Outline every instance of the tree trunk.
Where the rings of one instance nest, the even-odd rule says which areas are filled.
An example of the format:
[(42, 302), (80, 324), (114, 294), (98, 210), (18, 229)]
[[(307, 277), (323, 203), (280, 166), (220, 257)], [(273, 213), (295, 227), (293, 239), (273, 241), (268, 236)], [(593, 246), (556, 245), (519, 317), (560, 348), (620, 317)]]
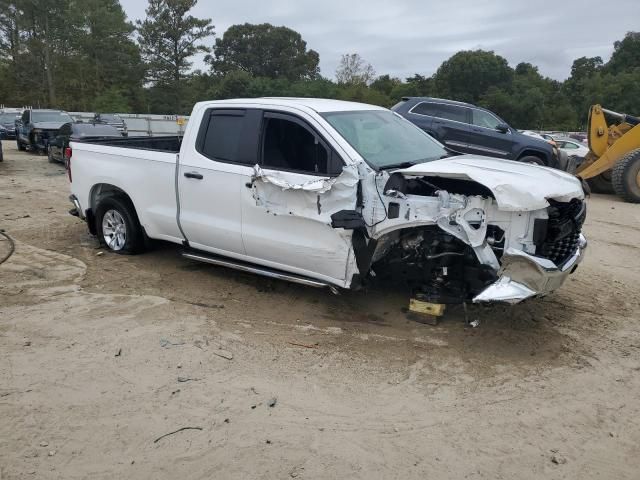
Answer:
[(49, 21), (48, 16), (45, 16), (45, 35), (43, 44), (44, 52), (45, 67), (46, 79), (48, 88), (49, 96), (49, 102), (51, 107), (54, 107), (56, 104), (55, 85), (54, 87), (53, 75), (51, 67), (50, 48), (50, 40)]

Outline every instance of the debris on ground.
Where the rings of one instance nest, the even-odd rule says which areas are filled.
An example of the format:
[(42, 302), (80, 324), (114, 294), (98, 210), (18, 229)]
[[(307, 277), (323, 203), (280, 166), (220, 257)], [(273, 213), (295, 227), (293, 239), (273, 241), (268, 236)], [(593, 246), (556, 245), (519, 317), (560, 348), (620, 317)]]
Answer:
[(228, 360), (232, 360), (233, 358), (233, 354), (230, 352), (223, 350), (217, 350), (213, 352), (214, 354), (215, 355), (224, 358)]
[(179, 429), (168, 433), (161, 436), (155, 439), (153, 443), (156, 443), (162, 439), (168, 436), (187, 430), (197, 430), (201, 431), (204, 429), (201, 427), (183, 427)]
[(301, 347), (309, 349), (315, 349), (319, 347), (319, 343), (311, 344), (305, 344), (293, 342), (287, 342), (289, 345)]
[(120, 357), (122, 353), (122, 349), (120, 348), (118, 348), (114, 356), (116, 357)]
[(562, 456), (558, 454), (554, 454), (551, 458), (552, 463), (556, 464), (557, 465), (563, 465), (567, 463), (567, 459)]
[(198, 381), (201, 380), (197, 378), (193, 378), (178, 376), (177, 381), (180, 383), (184, 383), (192, 381)]
[(277, 402), (277, 398), (276, 397), (272, 397), (267, 403), (268, 407), (272, 408), (276, 406)]
[(178, 346), (185, 345), (185, 342), (173, 342), (167, 339), (161, 337), (160, 342), (160, 346), (164, 348), (169, 348), (172, 346)]

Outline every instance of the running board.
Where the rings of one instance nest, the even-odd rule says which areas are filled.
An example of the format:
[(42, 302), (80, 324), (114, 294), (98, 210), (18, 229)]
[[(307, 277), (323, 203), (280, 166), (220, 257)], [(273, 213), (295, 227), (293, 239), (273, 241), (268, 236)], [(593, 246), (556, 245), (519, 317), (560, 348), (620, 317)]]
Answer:
[(189, 259), (218, 266), (227, 267), (241, 271), (260, 275), (316, 288), (329, 288), (335, 294), (339, 294), (338, 289), (331, 284), (299, 275), (284, 272), (227, 258), (200, 253), (183, 252), (182, 256)]

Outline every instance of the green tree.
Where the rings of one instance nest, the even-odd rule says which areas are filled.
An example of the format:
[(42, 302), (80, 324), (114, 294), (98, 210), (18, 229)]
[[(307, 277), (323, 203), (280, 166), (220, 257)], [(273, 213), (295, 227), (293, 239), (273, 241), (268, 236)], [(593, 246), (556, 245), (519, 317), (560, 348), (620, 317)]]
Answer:
[(513, 71), (509, 66), (507, 60), (491, 51), (475, 50), (477, 51), (462, 51), (455, 54), (441, 65), (434, 77), (435, 86), (438, 95), (450, 99), (475, 103), (493, 86), (498, 87), (508, 87), (513, 79)]
[(628, 32), (623, 40), (614, 42), (614, 51), (611, 58), (605, 67), (607, 72), (614, 74), (630, 71), (640, 67), (640, 32)]
[(316, 78), (319, 73), (319, 55), (316, 51), (307, 49), (307, 44), (299, 33), (286, 27), (277, 27), (267, 23), (258, 25), (246, 23), (242, 25), (233, 25), (224, 33), (222, 38), (217, 38), (213, 50), (215, 55), (205, 58), (211, 65), (214, 72), (224, 75), (234, 71), (243, 71), (255, 77), (280, 78), (290, 81)]
[(376, 73), (372, 65), (365, 60), (357, 53), (343, 54), (335, 74), (338, 83), (351, 86), (358, 85), (370, 85), (374, 80)]
[(371, 84), (370, 87), (388, 96), (391, 95), (392, 91), (399, 86), (402, 85), (402, 81), (396, 77), (391, 77), (388, 74), (377, 77)]
[(138, 30), (138, 40), (143, 58), (146, 63), (147, 71), (146, 80), (155, 86), (161, 86), (169, 96), (168, 103), (172, 106), (173, 112), (181, 111), (182, 81), (189, 76), (192, 63), (190, 59), (196, 54), (210, 51), (201, 41), (214, 34), (214, 28), (210, 19), (200, 19), (187, 14), (196, 4), (198, 0), (149, 0), (149, 4), (146, 10), (147, 19), (137, 22)]

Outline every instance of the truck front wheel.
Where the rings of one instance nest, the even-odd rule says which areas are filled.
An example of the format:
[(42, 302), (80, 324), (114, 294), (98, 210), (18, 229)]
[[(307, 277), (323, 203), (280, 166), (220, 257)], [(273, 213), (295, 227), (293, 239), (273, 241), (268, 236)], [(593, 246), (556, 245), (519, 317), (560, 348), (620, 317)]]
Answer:
[(612, 182), (615, 193), (628, 202), (633, 203), (640, 203), (640, 149), (636, 149), (628, 153), (620, 159), (612, 169)]
[(115, 196), (102, 199), (98, 204), (95, 217), (96, 223), (96, 229), (100, 243), (116, 253), (128, 255), (138, 253), (144, 248), (144, 237), (142, 228), (138, 220), (134, 207), (128, 199)]

